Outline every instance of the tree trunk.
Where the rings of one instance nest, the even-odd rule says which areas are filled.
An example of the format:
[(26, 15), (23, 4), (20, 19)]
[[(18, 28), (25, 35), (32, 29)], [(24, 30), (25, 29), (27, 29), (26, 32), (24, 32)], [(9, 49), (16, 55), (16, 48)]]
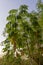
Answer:
[(14, 47), (13, 45), (14, 51), (15, 53), (16, 49), (16, 41), (14, 41)]

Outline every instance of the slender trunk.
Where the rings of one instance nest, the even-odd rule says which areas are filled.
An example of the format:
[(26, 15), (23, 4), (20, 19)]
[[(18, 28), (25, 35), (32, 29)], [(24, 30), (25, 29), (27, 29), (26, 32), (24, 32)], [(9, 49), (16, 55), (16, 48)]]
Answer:
[(30, 65), (32, 65), (32, 57), (30, 51), (28, 44), (27, 42), (27, 48), (29, 52), (28, 54), (29, 54), (28, 58), (30, 55)]
[(38, 56), (39, 60), (38, 61), (38, 65), (40, 65), (40, 42), (38, 45)]
[(15, 53), (16, 49), (16, 41), (14, 41), (14, 47), (13, 45), (14, 51)]
[(36, 32), (36, 37), (37, 41), (35, 42), (37, 42), (38, 50), (38, 65), (40, 65), (40, 43), (38, 43), (38, 39), (37, 38), (39, 34), (40, 33)]

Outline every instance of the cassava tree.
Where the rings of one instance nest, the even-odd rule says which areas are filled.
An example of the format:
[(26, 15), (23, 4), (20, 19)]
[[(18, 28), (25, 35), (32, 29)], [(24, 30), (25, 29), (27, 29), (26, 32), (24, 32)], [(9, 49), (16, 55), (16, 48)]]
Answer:
[[(6, 52), (7, 56), (6, 54), (6, 59), (12, 59), (14, 60), (9, 61), (11, 60), (7, 60), (10, 62), (8, 63), (14, 62), (15, 55), (14, 55), (17, 49), (19, 53), (20, 52), (20, 54), (18, 53), (16, 53), (16, 58), (17, 56), (16, 60), (18, 57), (20, 61), (21, 59), (21, 58), (24, 54), (29, 57), (26, 58), (29, 59), (30, 57), (30, 65), (32, 65), (32, 63), (33, 59), (35, 63), (36, 62), (38, 65), (41, 65), (42, 64), (40, 58), (41, 60), (42, 55), (41, 46), (43, 43), (43, 3), (41, 3), (41, 0), (38, 4), (37, 9), (39, 10), (36, 12), (34, 11), (30, 13), (28, 11), (28, 6), (26, 5), (21, 5), (19, 9), (13, 9), (9, 11), (9, 16), (7, 17), (7, 21), (8, 21), (6, 25), (5, 29), (4, 33), (5, 31), (5, 35), (7, 35), (6, 39), (4, 41), (5, 48), (3, 48), (4, 52)], [(21, 64), (21, 63), (19, 60), (20, 64)], [(21, 49), (23, 50), (20, 50)]]

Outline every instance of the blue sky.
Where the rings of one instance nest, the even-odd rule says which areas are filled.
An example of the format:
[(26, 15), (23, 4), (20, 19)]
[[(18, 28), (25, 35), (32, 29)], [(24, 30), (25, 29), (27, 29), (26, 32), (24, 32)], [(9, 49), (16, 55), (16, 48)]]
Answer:
[(29, 6), (29, 12), (33, 10), (36, 10), (36, 4), (37, 0), (0, 0), (0, 43), (4, 38), (2, 34), (4, 29), (4, 28), (6, 24), (7, 23), (6, 18), (8, 15), (9, 10), (19, 8), (20, 5), (25, 4)]

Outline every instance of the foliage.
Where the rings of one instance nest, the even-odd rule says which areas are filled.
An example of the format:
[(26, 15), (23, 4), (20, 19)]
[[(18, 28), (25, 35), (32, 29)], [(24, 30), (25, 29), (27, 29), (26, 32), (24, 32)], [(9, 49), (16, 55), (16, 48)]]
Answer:
[[(42, 8), (43, 5), (40, 1), (41, 5), (40, 6), (39, 2), (37, 8), (38, 6), (38, 12), (32, 11), (34, 12), (29, 13), (28, 10), (28, 6), (26, 5), (21, 5), (19, 9), (15, 10), (17, 9), (10, 10), (9, 12), (9, 16), (7, 17), (7, 21), (8, 21), (5, 28), (5, 35), (7, 35), (6, 39), (3, 41), (3, 42), (5, 46), (5, 48), (3, 48), (3, 51), (7, 53), (6, 54), (4, 57), (5, 60), (3, 61), (5, 62), (4, 65), (10, 65), (8, 64), (13, 65), (11, 64), (15, 65), (13, 64), (18, 65), (22, 63), (20, 62), (23, 62), (21, 58), (24, 54), (25, 55), (28, 57), (26, 58), (30, 60), (30, 64), (28, 65), (30, 65), (34, 62), (33, 61), (39, 65), (41, 65), (42, 61), (41, 63), (42, 59), (41, 60), (42, 56), (42, 53), (41, 46), (43, 43), (43, 33), (42, 35), (43, 31), (43, 6)], [(19, 52), (20, 52), (20, 54), (18, 53)], [(26, 64), (21, 64), (24, 65)], [(15, 56), (16, 54), (16, 58)], [(18, 52), (17, 51), (18, 50)]]

